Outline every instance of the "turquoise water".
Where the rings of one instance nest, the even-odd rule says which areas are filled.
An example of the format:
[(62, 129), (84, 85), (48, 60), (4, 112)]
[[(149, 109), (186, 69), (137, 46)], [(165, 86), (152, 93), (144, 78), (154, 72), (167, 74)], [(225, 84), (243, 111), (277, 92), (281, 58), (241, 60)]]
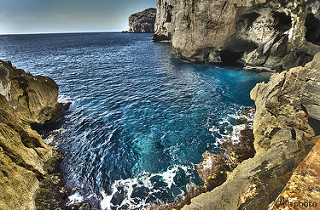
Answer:
[(217, 152), (221, 142), (230, 137), (232, 133), (236, 134), (240, 127), (234, 126), (236, 119), (240, 117), (243, 110), (254, 104), (249, 97), (250, 90), (259, 82), (268, 80), (268, 75), (245, 71), (240, 69), (183, 63), (173, 55), (169, 44), (150, 42), (152, 34), (93, 33), (83, 34), (10, 35), (0, 36), (0, 59), (12, 61), (14, 65), (32, 73), (48, 76), (54, 79), (60, 87), (60, 102), (72, 101), (72, 105), (62, 121), (43, 134), (46, 140), (66, 153), (61, 167), (67, 186), (73, 189), (73, 193), (68, 202), (83, 201), (91, 201), (95, 208), (108, 209), (142, 209), (154, 203), (159, 205), (173, 202), (177, 197), (185, 195), (187, 184), (200, 184), (195, 165), (201, 161), (201, 154), (205, 151)]

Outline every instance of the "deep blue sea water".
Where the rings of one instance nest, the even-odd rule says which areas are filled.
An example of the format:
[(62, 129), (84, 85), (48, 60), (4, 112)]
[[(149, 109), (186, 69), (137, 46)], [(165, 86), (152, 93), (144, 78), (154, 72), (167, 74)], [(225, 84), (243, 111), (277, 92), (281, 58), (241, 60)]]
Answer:
[(35, 74), (45, 75), (54, 79), (60, 87), (60, 102), (72, 101), (72, 105), (64, 118), (63, 123), (44, 135), (47, 141), (65, 152), (65, 157), (61, 167), (67, 186), (73, 189), (73, 195), (69, 197), (69, 202), (82, 201), (91, 201), (97, 209), (142, 209), (154, 203), (159, 205), (169, 203), (186, 194), (186, 185), (201, 184), (196, 171), (196, 164), (201, 162), (201, 154), (205, 151), (218, 152), (219, 143), (237, 134), (241, 126), (235, 126), (235, 120), (240, 117), (243, 110), (254, 104), (249, 98), (250, 90), (259, 82), (268, 80), (269, 75), (245, 71), (240, 69), (203, 65), (187, 64), (174, 57), (169, 43), (155, 43), (150, 41), (153, 34), (97, 33), (81, 34), (10, 35), (0, 36), (0, 59), (12, 61), (13, 65)]

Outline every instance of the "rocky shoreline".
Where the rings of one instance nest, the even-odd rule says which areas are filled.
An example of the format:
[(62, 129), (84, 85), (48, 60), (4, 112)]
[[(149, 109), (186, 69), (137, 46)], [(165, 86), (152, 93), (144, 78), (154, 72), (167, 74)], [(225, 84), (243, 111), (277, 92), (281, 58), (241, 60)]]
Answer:
[(246, 128), (240, 131), (239, 142), (235, 143), (230, 140), (231, 139), (227, 140), (220, 145), (220, 154), (213, 154), (207, 151), (202, 154), (203, 160), (197, 167), (198, 174), (200, 178), (204, 184), (201, 186), (195, 186), (188, 190), (187, 195), (180, 201), (163, 206), (159, 207), (152, 207), (152, 209), (163, 210), (180, 209), (187, 205), (191, 205), (191, 199), (196, 197), (202, 194), (210, 191), (224, 183), (227, 179), (228, 175), (242, 162), (247, 159), (254, 157), (255, 153), (253, 142), (254, 142), (253, 131), (251, 127), (245, 121)]
[[(291, 189), (300, 189), (298, 184), (309, 185), (309, 181), (318, 179), (316, 171), (310, 161), (316, 159), (318, 151), (316, 147), (309, 153), (311, 149), (319, 139), (320, 129), (320, 106), (319, 102), (320, 88), (320, 54), (317, 54), (311, 62), (302, 67), (296, 67), (281, 73), (274, 74), (268, 83), (259, 83), (251, 92), (251, 98), (255, 100), (256, 108), (253, 129), (247, 128), (241, 132), (240, 140), (241, 144), (236, 145), (227, 142), (221, 145), (221, 155), (207, 153), (203, 154), (204, 161), (197, 167), (200, 177), (204, 182), (203, 186), (192, 188), (186, 198), (179, 202), (157, 209), (210, 209), (214, 208), (227, 209), (274, 208), (289, 194), (293, 197)], [(30, 125), (43, 126), (60, 116), (68, 108), (69, 104), (62, 105), (57, 102), (58, 92), (58, 87), (54, 81), (49, 78), (40, 76), (34, 76), (12, 66), (10, 62), (0, 61), (0, 148), (1, 154), (0, 181), (0, 188), (3, 193), (0, 197), (0, 209), (37, 209), (92, 209), (89, 203), (83, 203), (66, 206), (65, 199), (71, 192), (65, 188), (58, 169), (63, 154), (56, 149), (44, 143), (40, 135)], [(313, 186), (315, 195), (302, 191), (296, 199), (317, 199), (317, 186)], [(307, 179), (300, 177), (301, 170), (308, 174)]]
[[(267, 84), (258, 84), (251, 92), (251, 98), (256, 102), (256, 114), (254, 118), (254, 147), (256, 154), (235, 167), (231, 167), (224, 161), (226, 154), (217, 155), (208, 153), (203, 154), (204, 161), (198, 166), (199, 175), (204, 182), (204, 186), (200, 186), (192, 189), (184, 200), (158, 209), (250, 209), (288, 209), (285, 205), (280, 204), (300, 201), (304, 198), (312, 202), (320, 200), (319, 191), (317, 164), (310, 162), (317, 159), (319, 152), (318, 144), (314, 146), (319, 139), (320, 129), (320, 100), (319, 96), (320, 54), (316, 54), (320, 51), (320, 1), (302, 1), (298, 0), (290, 1), (283, 0), (239, 1), (216, 1), (198, 2), (186, 0), (181, 1), (171, 0), (157, 0), (157, 14), (153, 41), (170, 41), (173, 48), (178, 57), (188, 62), (217, 64), (222, 65), (243, 65), (244, 69), (256, 71), (270, 71), (275, 73)], [(206, 188), (211, 185), (214, 189), (210, 192)]]
[(69, 103), (65, 104), (58, 103), (58, 86), (52, 79), (42, 76), (34, 76), (20, 69), (15, 68), (9, 61), (0, 61), (0, 181), (0, 209), (79, 209), (80, 208), (66, 207), (65, 200), (71, 191), (66, 189), (62, 180), (62, 176), (59, 171), (59, 165), (62, 159), (62, 153), (57, 149), (44, 143), (43, 138), (32, 128), (35, 127), (39, 128), (53, 122), (64, 114), (70, 105)]
[[(166, 0), (158, 0), (154, 41), (170, 41), (176, 53), (183, 59), (189, 62), (210, 63), (214, 64), (232, 62), (244, 64), (245, 68), (257, 71), (271, 70), (281, 72), (273, 75), (268, 83), (259, 83), (251, 92), (251, 98), (255, 100), (256, 110), (253, 129), (248, 128), (241, 131), (240, 144), (225, 143), (221, 145), (221, 154), (203, 153), (203, 163), (198, 165), (199, 176), (204, 182), (203, 186), (193, 187), (182, 201), (157, 209), (278, 209), (287, 207), (282, 203), (306, 200), (313, 202), (320, 200), (318, 165), (313, 161), (318, 161), (320, 152), (319, 146), (320, 124), (320, 54), (316, 54), (320, 49), (320, 1), (300, 0), (223, 1), (205, 2)], [(46, 144), (36, 130), (53, 122), (63, 115), (70, 105), (58, 103), (58, 86), (53, 80), (47, 77), (32, 75), (14, 67), (10, 62), (0, 61), (0, 192), (0, 209), (92, 209), (89, 203), (83, 203), (66, 206), (65, 200), (70, 193), (65, 187), (58, 169), (63, 154), (55, 148)], [(155, 9), (146, 14), (137, 13), (131, 17), (129, 32), (152, 32)], [(141, 23), (141, 16), (146, 23)]]
[[(304, 67), (297, 67), (272, 76), (270, 80), (267, 84), (262, 83), (258, 84), (251, 92), (251, 98), (255, 100), (256, 106), (256, 112), (254, 120), (254, 146), (256, 153), (253, 158), (244, 161), (237, 166), (228, 176), (226, 182), (209, 192), (204, 193), (192, 199), (190, 204), (182, 208), (185, 209), (254, 209), (258, 208), (265, 209), (278, 209), (281, 207), (274, 205), (298, 201), (316, 202), (320, 199), (319, 194), (318, 185), (313, 185), (309, 182), (317, 183), (311, 180), (318, 180), (320, 175), (316, 173), (317, 163), (310, 162), (318, 158), (319, 149), (315, 147), (310, 153), (311, 148), (319, 141), (320, 111), (319, 99), (320, 63), (320, 54), (317, 54), (313, 60)], [(309, 186), (312, 185), (312, 191), (300, 186)], [(206, 154), (204, 165), (208, 160)], [(219, 164), (215, 164), (213, 169), (219, 166)], [(303, 169), (304, 175), (300, 176)], [(281, 208), (285, 209), (285, 204)], [(305, 162), (309, 163), (307, 166)], [(309, 156), (304, 160), (307, 155)]]

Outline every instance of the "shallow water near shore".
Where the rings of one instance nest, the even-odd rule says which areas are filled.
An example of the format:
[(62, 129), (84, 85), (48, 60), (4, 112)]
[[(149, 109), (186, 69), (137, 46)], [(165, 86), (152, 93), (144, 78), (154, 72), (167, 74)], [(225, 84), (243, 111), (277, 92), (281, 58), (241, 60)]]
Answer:
[(95, 208), (108, 209), (132, 209), (145, 208), (153, 204), (161, 205), (169, 203), (186, 194), (187, 184), (200, 184), (195, 165), (201, 161), (201, 156), (204, 151), (218, 152), (219, 144), (233, 134), (237, 135), (241, 126), (235, 126), (236, 119), (241, 117), (242, 112), (254, 103), (249, 97), (250, 90), (259, 82), (268, 80), (270, 74), (245, 71), (241, 69), (184, 63), (174, 57), (169, 43), (155, 43), (150, 41), (153, 34), (97, 33), (80, 34), (11, 35), (0, 36), (0, 59), (12, 61), (13, 65), (35, 74), (48, 76), (55, 80), (60, 88), (60, 102), (72, 101), (72, 105), (62, 121), (52, 131), (42, 133), (46, 141), (65, 152), (65, 157), (61, 167), (67, 186), (73, 189), (73, 195), (69, 197), (69, 202), (90, 201)]

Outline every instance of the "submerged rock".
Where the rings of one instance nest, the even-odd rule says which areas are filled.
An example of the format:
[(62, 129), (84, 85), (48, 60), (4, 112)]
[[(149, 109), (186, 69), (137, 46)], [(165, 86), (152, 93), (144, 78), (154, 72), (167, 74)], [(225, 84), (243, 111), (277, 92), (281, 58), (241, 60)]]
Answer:
[[(309, 84), (314, 85), (312, 94), (319, 95), (317, 88), (317, 83), (309, 83), (310, 74), (315, 75), (320, 72), (318, 54), (313, 61), (309, 63), (304, 67), (297, 67), (272, 76), (267, 84), (263, 83), (257, 84), (255, 88), (251, 91), (251, 98), (255, 100), (256, 108), (256, 112), (254, 120), (254, 145), (256, 152), (254, 157), (244, 161), (235, 168), (233, 172), (229, 175), (227, 181), (220, 186), (215, 188), (210, 192), (202, 194), (195, 198), (191, 199), (191, 204), (184, 207), (183, 209), (260, 209), (267, 209), (271, 203), (275, 201), (292, 175), (294, 170), (307, 155), (316, 142), (316, 129), (320, 127), (318, 123), (312, 124), (303, 103), (308, 102), (308, 106), (317, 111), (319, 104), (314, 100), (305, 100), (312, 99), (313, 95), (305, 94), (305, 89)], [(314, 199), (319, 200), (319, 190), (315, 188)], [(315, 119), (319, 118), (316, 114)]]
[(60, 152), (53, 147), (45, 144), (39, 134), (31, 128), (30, 124), (34, 123), (41, 124), (51, 120), (56, 117), (56, 113), (62, 113), (59, 109), (62, 105), (57, 102), (58, 92), (58, 88), (55, 82), (49, 78), (40, 76), (34, 76), (12, 66), (10, 62), (0, 61), (0, 161), (0, 209), (36, 209), (35, 197), (46, 177), (57, 172), (59, 162), (62, 157)]
[(291, 1), (283, 0), (265, 0), (261, 1), (251, 0), (233, 0), (229, 1), (219, 0), (215, 1), (167, 0), (157, 0), (157, 14), (155, 26), (155, 32), (153, 40), (157, 41), (170, 40), (175, 51), (181, 58), (191, 62), (218, 63), (222, 63), (229, 65), (239, 62), (251, 68), (256, 67), (265, 67), (262, 69), (275, 69), (279, 71), (285, 69), (304, 64), (310, 61), (315, 54), (320, 50), (320, 2), (311, 0), (302, 1), (298, 0)]
[(135, 33), (154, 33), (154, 27), (156, 15), (156, 9), (152, 8), (151, 8), (144, 10), (144, 11), (133, 14), (129, 17), (129, 30), (126, 32)]

